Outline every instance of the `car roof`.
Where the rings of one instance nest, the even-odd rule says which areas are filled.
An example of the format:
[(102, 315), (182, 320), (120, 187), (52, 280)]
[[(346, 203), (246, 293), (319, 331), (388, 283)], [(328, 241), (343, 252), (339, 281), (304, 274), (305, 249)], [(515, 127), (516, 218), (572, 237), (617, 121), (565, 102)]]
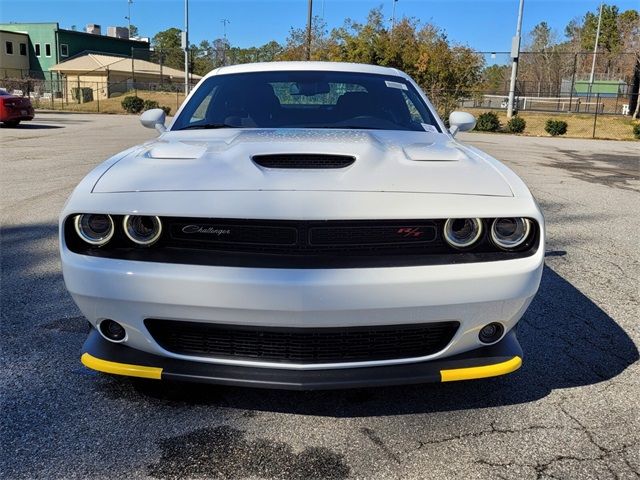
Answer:
[(221, 67), (210, 72), (205, 78), (215, 75), (239, 73), (267, 72), (274, 71), (334, 71), (343, 72), (366, 73), (397, 76), (408, 78), (405, 73), (393, 68), (365, 64), (341, 62), (298, 61), (285, 61), (281, 62), (268, 62), (252, 63)]

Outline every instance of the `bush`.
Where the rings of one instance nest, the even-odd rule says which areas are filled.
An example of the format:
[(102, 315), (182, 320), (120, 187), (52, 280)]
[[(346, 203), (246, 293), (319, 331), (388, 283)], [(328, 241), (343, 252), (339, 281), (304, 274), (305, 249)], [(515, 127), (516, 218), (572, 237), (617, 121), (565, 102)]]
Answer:
[(121, 103), (122, 107), (126, 112), (131, 113), (139, 113), (143, 110), (145, 102), (142, 98), (135, 96), (126, 96)]
[(640, 123), (633, 125), (633, 132), (634, 136), (636, 139), (640, 139)]
[(165, 115), (169, 116), (171, 111), (171, 107), (166, 106), (162, 106), (160, 107), (165, 113)]
[(148, 110), (160, 108), (158, 102), (153, 100), (144, 100), (143, 109), (144, 111)]
[(506, 123), (506, 128), (507, 132), (512, 133), (521, 133), (525, 130), (526, 126), (526, 121), (518, 116), (514, 116)]
[(562, 135), (566, 133), (568, 128), (567, 122), (560, 120), (556, 120), (548, 119), (545, 125), (545, 131), (553, 136)]
[(484, 112), (478, 116), (477, 123), (475, 129), (479, 131), (487, 131), (492, 132), (497, 131), (500, 127), (500, 122), (498, 117), (496, 113), (492, 112)]

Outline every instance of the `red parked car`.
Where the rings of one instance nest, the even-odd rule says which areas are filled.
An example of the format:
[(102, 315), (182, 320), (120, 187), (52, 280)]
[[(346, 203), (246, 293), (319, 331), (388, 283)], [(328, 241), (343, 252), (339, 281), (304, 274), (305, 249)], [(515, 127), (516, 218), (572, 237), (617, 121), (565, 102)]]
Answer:
[(18, 125), (21, 121), (28, 120), (32, 120), (34, 117), (34, 111), (29, 98), (10, 94), (4, 90), (0, 90), (0, 120), (5, 126), (14, 127)]

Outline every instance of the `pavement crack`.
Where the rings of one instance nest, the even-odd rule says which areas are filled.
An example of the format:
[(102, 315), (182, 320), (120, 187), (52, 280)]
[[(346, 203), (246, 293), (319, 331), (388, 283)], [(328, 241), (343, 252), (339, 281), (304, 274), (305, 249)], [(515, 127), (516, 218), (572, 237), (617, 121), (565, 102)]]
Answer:
[(389, 448), (386, 444), (377, 434), (373, 429), (366, 427), (362, 427), (360, 430), (372, 443), (378, 447), (391, 459), (398, 464), (402, 463), (401, 462), (397, 455)]

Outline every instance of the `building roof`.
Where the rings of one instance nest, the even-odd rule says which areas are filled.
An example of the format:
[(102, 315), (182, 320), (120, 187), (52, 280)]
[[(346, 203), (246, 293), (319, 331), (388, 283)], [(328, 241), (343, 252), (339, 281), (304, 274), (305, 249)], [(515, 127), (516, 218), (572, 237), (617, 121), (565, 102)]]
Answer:
[(0, 32), (2, 33), (6, 33), (10, 34), (19, 35), (28, 36), (28, 33), (26, 32), (17, 31), (7, 30), (0, 28)]
[[(87, 53), (79, 55), (57, 64), (50, 68), (50, 70), (62, 73), (85, 74), (96, 74), (110, 72), (127, 73), (131, 73), (132, 69), (132, 58), (94, 53)], [(146, 60), (138, 59), (133, 59), (133, 69), (137, 75), (156, 75), (159, 77), (161, 72), (160, 65)], [(162, 65), (162, 77), (179, 78), (184, 79), (184, 71)], [(193, 79), (200, 79), (200, 76), (193, 74)]]

